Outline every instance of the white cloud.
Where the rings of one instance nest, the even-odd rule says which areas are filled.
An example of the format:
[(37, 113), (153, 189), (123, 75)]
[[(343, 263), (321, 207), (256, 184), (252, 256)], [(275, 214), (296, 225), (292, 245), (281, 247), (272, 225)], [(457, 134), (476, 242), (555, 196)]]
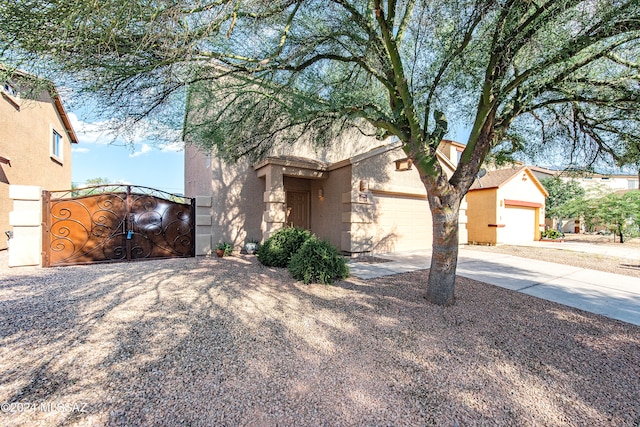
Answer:
[(152, 151), (152, 147), (149, 145), (145, 143), (144, 142), (141, 146), (139, 151), (135, 151), (135, 152), (129, 155), (129, 157), (136, 157), (147, 153), (151, 151)]
[(82, 147), (72, 147), (72, 152), (77, 153), (86, 153), (90, 151), (88, 148)]
[[(125, 125), (123, 133), (117, 137), (114, 137), (113, 130), (118, 128), (119, 123), (114, 119), (92, 122), (86, 122), (79, 119), (75, 113), (69, 113), (69, 118), (81, 144), (109, 144), (137, 146), (138, 144), (142, 144), (141, 152), (137, 152), (133, 153), (132, 158), (148, 152), (155, 148), (163, 152), (178, 152), (184, 150), (184, 144), (181, 139), (181, 131), (179, 130), (170, 128), (162, 123), (143, 120)], [(148, 144), (142, 141), (158, 141), (152, 145)]]
[(73, 113), (68, 113), (69, 118), (81, 144), (108, 144), (113, 141), (113, 137), (108, 134), (105, 130), (109, 123), (107, 121), (90, 123), (82, 121)]
[(180, 140), (176, 140), (176, 141), (169, 143), (165, 144), (161, 144), (157, 147), (163, 152), (178, 152), (183, 151), (184, 147), (184, 143)]

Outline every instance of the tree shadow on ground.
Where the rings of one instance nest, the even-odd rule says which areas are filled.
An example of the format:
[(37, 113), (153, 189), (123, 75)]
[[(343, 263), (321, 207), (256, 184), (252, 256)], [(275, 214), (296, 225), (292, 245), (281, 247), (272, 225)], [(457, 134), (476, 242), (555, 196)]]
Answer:
[(142, 264), (100, 265), (44, 270), (31, 275), (13, 276), (0, 287), (0, 314), (4, 362), (0, 362), (0, 401), (87, 402), (86, 413), (61, 413), (1, 414), (3, 426), (40, 422), (46, 425), (325, 425), (441, 425), (489, 423), (504, 424), (631, 424), (638, 416), (640, 329), (517, 293), (459, 277), (456, 307), (429, 306), (423, 299), (426, 271), (367, 281), (352, 278), (332, 286), (306, 285), (293, 281), (286, 270), (262, 267), (253, 257), (211, 258), (155, 261)]

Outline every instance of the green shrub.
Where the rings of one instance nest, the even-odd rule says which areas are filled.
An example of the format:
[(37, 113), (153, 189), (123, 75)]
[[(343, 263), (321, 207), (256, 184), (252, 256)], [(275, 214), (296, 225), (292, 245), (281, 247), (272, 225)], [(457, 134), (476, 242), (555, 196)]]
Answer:
[(270, 237), (258, 248), (257, 257), (262, 264), (266, 266), (281, 267), (287, 267), (292, 257), (300, 248), (312, 235), (308, 230), (298, 228), (289, 227), (279, 230)]
[(349, 276), (349, 270), (345, 260), (339, 253), (336, 247), (328, 242), (313, 236), (304, 243), (300, 249), (293, 256), (289, 265), (289, 270), (294, 278), (302, 281), (306, 284), (313, 283), (330, 284), (337, 279), (343, 279)]
[(564, 237), (564, 234), (555, 229), (546, 229), (542, 234), (542, 238), (555, 239), (561, 238)]

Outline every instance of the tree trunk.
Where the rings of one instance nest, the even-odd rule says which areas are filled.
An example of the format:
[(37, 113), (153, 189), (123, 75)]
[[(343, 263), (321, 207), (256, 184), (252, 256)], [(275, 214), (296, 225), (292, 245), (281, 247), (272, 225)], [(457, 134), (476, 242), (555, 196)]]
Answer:
[(454, 304), (455, 300), (454, 294), (457, 263), (458, 258), (459, 212), (460, 201), (455, 197), (442, 207), (438, 197), (429, 197), (433, 223), (433, 237), (432, 256), (426, 298), (431, 303), (446, 306)]
[(623, 234), (622, 226), (620, 223), (618, 226), (618, 230), (620, 241), (620, 243), (624, 243)]

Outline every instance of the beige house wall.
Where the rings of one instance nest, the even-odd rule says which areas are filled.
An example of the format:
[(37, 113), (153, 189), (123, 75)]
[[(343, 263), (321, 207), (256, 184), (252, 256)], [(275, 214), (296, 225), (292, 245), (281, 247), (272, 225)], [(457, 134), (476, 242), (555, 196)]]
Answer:
[(467, 212), (468, 218), (467, 226), (468, 236), (468, 240), (470, 244), (495, 244), (497, 241), (497, 229), (504, 225), (496, 222), (498, 205), (497, 196), (497, 189), (478, 190), (469, 192), (466, 196), (468, 208)]
[[(342, 235), (350, 229), (349, 224), (342, 221), (343, 214), (350, 211), (350, 205), (343, 203), (343, 194), (349, 191), (352, 165), (344, 165), (346, 166), (331, 171), (326, 179), (322, 180), (315, 180), (310, 182), (311, 187), (311, 229), (319, 236), (329, 241), (334, 245), (342, 250), (347, 250), (342, 245)], [(322, 189), (323, 197), (318, 196), (320, 188)]]
[(398, 147), (375, 156), (369, 157), (355, 163), (352, 181), (352, 188), (358, 188), (361, 180), (365, 182), (370, 194), (369, 215), (371, 226), (367, 228), (365, 234), (370, 241), (370, 251), (377, 253), (432, 248), (432, 219), (426, 195), (426, 191), (415, 168), (404, 171), (396, 171), (395, 161), (404, 157), (404, 152)]
[(535, 209), (535, 223), (529, 224), (517, 224), (516, 227), (530, 227), (535, 240), (541, 237), (541, 231), (544, 227), (544, 209), (546, 194), (530, 171), (524, 169), (501, 186), (484, 189), (477, 189), (469, 192), (466, 197), (468, 205), (468, 221), (467, 225), (469, 244), (500, 244), (507, 241), (509, 230), (507, 226), (515, 225), (505, 223), (506, 211), (509, 207)]
[[(35, 99), (25, 99), (18, 96), (12, 96), (0, 89), (0, 156), (10, 159), (10, 164), (0, 163), (0, 249), (7, 249), (7, 243), (3, 232), (13, 229), (9, 223), (9, 213), (12, 209), (12, 204), (9, 198), (9, 185), (23, 185), (36, 186), (46, 190), (63, 190), (71, 188), (71, 139), (52, 98), (45, 90)], [(52, 141), (52, 134), (54, 130), (62, 137), (62, 157), (54, 158), (51, 151)]]
[[(185, 195), (189, 197), (211, 196), (211, 225), (201, 217), (200, 223), (196, 217), (197, 252), (200, 256), (206, 253), (207, 241), (206, 235), (210, 235), (210, 246), (222, 241), (231, 242), (238, 251), (245, 242), (251, 239), (263, 240), (285, 225), (286, 182), (293, 190), (301, 187), (310, 192), (310, 227), (321, 237), (326, 238), (339, 247), (343, 226), (340, 219), (343, 208), (342, 194), (349, 185), (349, 181), (344, 182), (351, 168), (320, 176), (312, 171), (300, 172), (296, 165), (271, 167), (257, 172), (248, 158), (243, 158), (235, 163), (227, 163), (214, 154), (207, 154), (187, 142), (185, 150)], [(302, 158), (311, 158), (330, 163), (350, 157), (360, 152), (365, 152), (380, 145), (379, 141), (354, 132), (341, 138), (330, 148), (315, 147), (307, 142), (278, 147), (269, 152), (270, 157), (293, 155)], [(321, 201), (317, 196), (319, 188), (323, 188), (324, 197)], [(328, 224), (320, 218), (334, 218), (334, 222)], [(207, 215), (204, 207), (198, 211), (203, 215)]]
[(503, 199), (524, 201), (532, 203), (537, 203), (544, 205), (546, 197), (545, 196), (541, 189), (533, 179), (533, 176), (525, 169), (500, 187), (500, 195)]
[(244, 158), (234, 164), (226, 163), (218, 157), (207, 155), (188, 144), (185, 149), (185, 193), (187, 197), (196, 197), (196, 209), (196, 254), (205, 255), (220, 242), (228, 242), (238, 249), (247, 241), (253, 239), (261, 240), (262, 236), (261, 226), (264, 209), (264, 181), (258, 178), (249, 160)]
[[(285, 226), (287, 220), (286, 191), (303, 192), (309, 194), (309, 228), (320, 237), (328, 240), (342, 251), (350, 253), (379, 252), (430, 248), (432, 244), (432, 222), (425, 189), (416, 170), (396, 171), (395, 160), (405, 157), (398, 143), (382, 143), (372, 138), (352, 135), (339, 141), (333, 150), (318, 149), (304, 143), (273, 150), (265, 160), (252, 165), (246, 158), (229, 165), (214, 155), (209, 156), (188, 143), (185, 152), (185, 191), (187, 196), (208, 201), (211, 196), (211, 208), (199, 206), (196, 221), (196, 253), (202, 255), (210, 252), (210, 248), (220, 241), (231, 242), (238, 251), (248, 239), (264, 240), (277, 230)], [(461, 214), (461, 243), (466, 243), (466, 215), (464, 210)], [(450, 164), (444, 168), (450, 173), (452, 168)]]
[[(534, 240), (539, 240), (541, 236), (541, 230), (543, 230), (545, 225), (545, 207), (546, 196), (542, 191), (531, 172), (525, 169), (498, 189), (497, 197), (499, 201), (498, 212), (498, 221), (503, 224), (504, 211), (511, 205), (516, 206), (529, 207), (535, 210), (535, 223), (531, 225), (526, 224), (522, 224), (522, 227), (533, 227)], [(508, 239), (504, 234), (507, 231), (503, 228), (499, 228), (497, 238), (497, 244), (504, 242)]]

